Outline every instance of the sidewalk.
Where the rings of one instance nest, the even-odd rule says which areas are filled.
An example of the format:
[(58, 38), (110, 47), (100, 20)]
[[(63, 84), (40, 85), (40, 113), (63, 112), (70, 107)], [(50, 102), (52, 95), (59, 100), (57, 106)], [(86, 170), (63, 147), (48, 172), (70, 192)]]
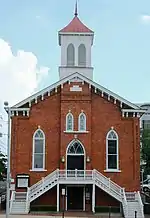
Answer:
[[(57, 216), (43, 215), (45, 216), (37, 215), (9, 215), (9, 218), (62, 218), (62, 216)], [(92, 216), (92, 217), (99, 218), (106, 218), (110, 217), (106, 214), (104, 215), (100, 214), (102, 215), (96, 215)], [(81, 216), (72, 217), (68, 216), (65, 216), (65, 218), (81, 218)], [(121, 218), (121, 216), (117, 216), (114, 214), (110, 216), (116, 218)], [(2, 215), (1, 213), (0, 218), (6, 218), (6, 215), (4, 214)], [(150, 216), (147, 216), (147, 218), (150, 218)], [(89, 218), (91, 218), (91, 217), (90, 215)], [(86, 218), (88, 218), (87, 216)]]

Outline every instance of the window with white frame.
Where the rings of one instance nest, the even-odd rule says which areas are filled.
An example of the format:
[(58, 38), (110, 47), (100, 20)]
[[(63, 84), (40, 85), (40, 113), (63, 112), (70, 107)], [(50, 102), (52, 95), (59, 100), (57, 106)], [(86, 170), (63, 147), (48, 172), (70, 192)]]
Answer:
[(68, 113), (66, 116), (66, 131), (73, 131), (74, 119), (72, 113)]
[(84, 44), (80, 44), (79, 48), (78, 49), (78, 65), (81, 66), (86, 66), (86, 48)]
[(81, 131), (86, 131), (86, 116), (83, 112), (81, 113), (80, 113), (78, 121), (78, 130)]
[(67, 66), (74, 66), (75, 64), (75, 49), (73, 44), (69, 44), (67, 48)]
[(40, 129), (36, 130), (36, 131), (33, 136), (33, 156), (32, 169), (38, 169), (36, 170), (44, 169), (45, 167), (45, 136), (44, 132)]
[(106, 169), (109, 170), (118, 170), (118, 137), (117, 133), (113, 130), (112, 130), (108, 132), (106, 142)]

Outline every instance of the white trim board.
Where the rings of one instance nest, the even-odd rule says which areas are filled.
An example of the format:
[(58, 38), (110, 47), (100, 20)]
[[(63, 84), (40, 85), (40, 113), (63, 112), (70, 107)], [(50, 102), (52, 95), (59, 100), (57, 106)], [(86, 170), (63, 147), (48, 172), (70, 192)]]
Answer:
[(75, 78), (79, 78), (90, 85), (91, 88), (91, 86), (95, 87), (95, 90), (99, 90), (103, 93), (107, 94), (110, 97), (112, 97), (120, 102), (125, 104), (130, 107), (134, 109), (138, 109), (140, 110), (141, 108), (135, 104), (132, 103), (116, 94), (104, 87), (100, 85), (86, 77), (78, 73), (75, 73), (62, 79), (55, 83), (40, 91), (34, 94), (27, 98), (12, 107), (16, 107), (17, 108), (22, 106), (28, 103), (30, 104), (31, 102), (40, 97), (42, 97), (47, 93), (51, 93), (49, 92), (55, 89), (56, 92), (57, 88), (57, 87), (61, 85), (61, 86), (65, 83), (69, 81), (70, 83), (70, 80)]

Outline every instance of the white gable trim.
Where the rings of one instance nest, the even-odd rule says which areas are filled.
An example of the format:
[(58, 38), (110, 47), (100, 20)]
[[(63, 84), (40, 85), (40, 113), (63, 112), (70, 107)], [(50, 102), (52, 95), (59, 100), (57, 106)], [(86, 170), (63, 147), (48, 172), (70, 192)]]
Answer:
[(22, 106), (25, 104), (29, 103), (29, 106), (31, 106), (31, 102), (34, 101), (37, 103), (37, 98), (41, 97), (41, 100), (44, 100), (44, 96), (46, 93), (49, 97), (50, 96), (50, 92), (55, 89), (55, 92), (57, 92), (57, 87), (61, 86), (62, 88), (63, 86), (63, 84), (69, 81), (69, 83), (72, 79), (77, 78), (78, 78), (85, 82), (89, 84), (89, 87), (90, 89), (92, 85), (95, 89), (95, 94), (98, 90), (99, 91), (103, 94), (101, 94), (102, 98), (105, 92), (106, 95), (108, 95), (108, 99), (109, 101), (111, 96), (112, 97), (114, 98), (114, 103), (115, 105), (117, 99), (120, 103), (120, 107), (122, 107), (122, 103), (123, 103), (130, 107), (134, 109), (141, 109), (140, 107), (130, 102), (116, 94), (102, 86), (96, 83), (84, 76), (78, 73), (75, 73), (71, 75), (66, 77), (59, 81), (44, 89), (38, 92), (22, 101), (12, 107), (17, 107), (17, 108)]

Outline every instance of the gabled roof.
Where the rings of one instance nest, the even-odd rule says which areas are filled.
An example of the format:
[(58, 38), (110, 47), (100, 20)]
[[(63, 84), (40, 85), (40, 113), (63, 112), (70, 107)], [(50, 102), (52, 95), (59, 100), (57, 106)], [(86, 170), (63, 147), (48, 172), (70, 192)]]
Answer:
[(76, 33), (74, 32), (79, 33), (93, 33), (93, 31), (91, 30), (83, 24), (77, 16), (75, 16), (69, 24), (58, 32), (61, 33), (71, 33), (69, 32)]
[(111, 97), (118, 101), (122, 104), (123, 103), (129, 107), (133, 109), (138, 110), (140, 109), (140, 107), (130, 102), (116, 94), (102, 86), (98, 84), (84, 76), (78, 73), (73, 73), (75, 74), (70, 75), (55, 83), (42, 90), (27, 98), (12, 107), (18, 108), (23, 106), (28, 103), (29, 103), (29, 107), (31, 102), (40, 97), (44, 98), (42, 97), (46, 94), (50, 95), (48, 94), (55, 89), (55, 90), (60, 86), (67, 82), (77, 78), (85, 82), (91, 86), (95, 88), (95, 90), (99, 91), (104, 94), (108, 95), (109, 99)]

